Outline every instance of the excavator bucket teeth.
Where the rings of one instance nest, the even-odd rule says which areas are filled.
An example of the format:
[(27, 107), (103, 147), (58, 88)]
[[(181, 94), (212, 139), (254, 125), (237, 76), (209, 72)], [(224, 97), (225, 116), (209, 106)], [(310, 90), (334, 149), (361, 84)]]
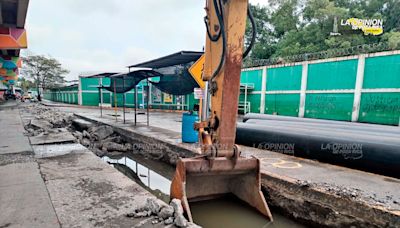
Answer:
[(261, 190), (260, 175), (260, 163), (258, 159), (254, 158), (237, 158), (236, 163), (226, 158), (216, 158), (212, 160), (212, 165), (210, 165), (210, 160), (203, 158), (186, 158), (178, 160), (175, 175), (172, 181), (170, 194), (172, 198), (180, 199), (183, 207), (186, 212), (189, 221), (193, 222), (189, 204), (191, 202), (213, 199), (226, 194), (232, 194), (256, 209), (262, 214), (272, 221), (272, 216)]

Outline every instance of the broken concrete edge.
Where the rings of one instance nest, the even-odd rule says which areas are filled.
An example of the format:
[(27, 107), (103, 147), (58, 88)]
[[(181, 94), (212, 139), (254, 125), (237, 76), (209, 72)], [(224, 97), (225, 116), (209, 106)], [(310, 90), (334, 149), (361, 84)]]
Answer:
[(56, 102), (49, 103), (45, 101), (40, 101), (39, 104), (40, 104), (47, 107), (85, 107), (86, 109), (86, 106), (77, 105), (69, 104), (64, 103)]
[[(142, 134), (139, 133), (133, 129), (128, 129), (114, 126), (94, 119), (89, 118), (80, 114), (74, 113), (76, 117), (92, 122), (96, 124), (106, 125), (112, 127), (114, 131), (122, 137), (123, 137), (127, 140), (131, 140), (140, 141), (144, 144), (154, 144), (161, 145), (169, 151), (173, 151), (178, 156), (182, 158), (195, 157), (193, 156), (200, 155), (194, 149), (192, 150), (178, 143), (166, 142), (160, 139)], [(176, 166), (176, 160), (174, 163), (167, 159), (162, 159), (162, 161), (170, 165)]]
[(0, 154), (1, 157), (13, 156), (20, 155), (25, 155), (29, 156), (30, 155), (34, 155), (34, 152), (32, 147), (30, 147), (30, 150), (19, 151), (17, 152), (13, 152), (5, 154)]
[(392, 211), (379, 206), (369, 204), (363, 201), (335, 195), (317, 187), (301, 185), (296, 179), (294, 179), (278, 175), (262, 170), (261, 175), (263, 192), (269, 205), (278, 208), (281, 212), (310, 225), (316, 225), (334, 227), (400, 227), (400, 211)]
[(57, 133), (53, 133), (44, 135), (33, 136), (29, 137), (29, 138), (31, 145), (44, 145), (61, 144), (75, 143), (76, 139), (70, 132), (61, 132)]

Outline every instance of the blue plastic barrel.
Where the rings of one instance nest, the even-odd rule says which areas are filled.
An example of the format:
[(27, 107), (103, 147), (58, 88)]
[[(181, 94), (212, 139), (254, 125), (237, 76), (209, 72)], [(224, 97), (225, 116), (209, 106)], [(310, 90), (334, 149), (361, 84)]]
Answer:
[(195, 129), (194, 131), (194, 123), (198, 121), (198, 117), (197, 114), (193, 113), (183, 113), (182, 120), (182, 142), (189, 143), (194, 143), (198, 142), (198, 133)]

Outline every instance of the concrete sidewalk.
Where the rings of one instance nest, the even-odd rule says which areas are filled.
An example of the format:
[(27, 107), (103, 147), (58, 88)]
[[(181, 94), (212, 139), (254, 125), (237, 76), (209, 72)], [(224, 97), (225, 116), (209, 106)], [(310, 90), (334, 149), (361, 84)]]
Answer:
[(10, 101), (0, 106), (0, 137), (1, 141), (0, 150), (0, 155), (6, 154), (21, 153), (32, 153), (32, 149), (29, 143), (29, 139), (23, 135), (24, 129), (22, 121), (19, 112), (17, 104), (15, 101)]
[(0, 209), (1, 213), (0, 220), (0, 227), (60, 227), (58, 220), (44, 182), (41, 176), (38, 164), (32, 157), (32, 150), (28, 138), (23, 135), (24, 129), (19, 113), (18, 107), (16, 102), (7, 102), (4, 106), (0, 106), (0, 193)]

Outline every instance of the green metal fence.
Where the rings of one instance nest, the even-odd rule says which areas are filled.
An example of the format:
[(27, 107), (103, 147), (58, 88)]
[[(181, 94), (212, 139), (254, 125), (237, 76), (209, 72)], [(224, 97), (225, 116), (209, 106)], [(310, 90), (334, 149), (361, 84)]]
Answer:
[[(241, 92), (239, 102), (239, 109), (243, 114), (247, 112), (326, 119), (393, 125), (399, 125), (400, 115), (400, 51), (392, 51), (311, 61), (275, 65), (243, 69), (241, 79)], [(108, 78), (86, 78), (82, 77), (78, 86), (67, 87), (49, 91), (44, 95), (46, 99), (62, 102), (90, 106), (98, 106), (100, 99), (105, 106), (123, 106), (123, 94), (117, 95), (116, 104), (114, 93), (104, 90), (99, 94), (97, 86), (101, 84), (107, 86), (110, 82)], [(194, 104), (198, 103), (193, 94), (184, 96), (170, 96), (159, 91), (150, 84), (150, 108), (158, 109), (187, 110), (192, 109)], [(138, 86), (138, 94), (137, 98), (139, 108), (145, 108), (146, 82), (142, 81)], [(134, 107), (134, 92), (129, 90), (126, 94), (126, 107)]]
[(71, 104), (78, 104), (78, 87), (76, 84), (75, 86), (71, 86), (60, 88), (44, 91), (43, 95), (44, 99), (59, 102)]
[[(257, 96), (261, 98), (250, 100), (252, 112), (291, 116), (359, 122), (393, 125), (399, 125), (400, 115), (400, 51), (392, 51), (320, 60), (275, 65), (244, 69), (241, 83), (252, 83), (257, 84), (247, 97)], [(245, 96), (240, 96), (242, 103)]]
[[(124, 94), (116, 94), (104, 89), (99, 90), (99, 85), (110, 86), (110, 78), (80, 77), (78, 85), (71, 86), (48, 90), (44, 92), (44, 98), (52, 101), (75, 104), (79, 104), (85, 106), (99, 106), (101, 103), (103, 106), (116, 107), (122, 107), (124, 103)], [(193, 105), (198, 103), (198, 101), (194, 99), (194, 95), (192, 94), (184, 96), (177, 96), (165, 94), (160, 91), (149, 83), (150, 91), (149, 108), (157, 109), (178, 110), (193, 110)], [(147, 108), (146, 96), (148, 84), (142, 80), (137, 87), (137, 96), (136, 96), (138, 108)], [(134, 89), (125, 93), (125, 106), (129, 108), (135, 107), (135, 94)]]

